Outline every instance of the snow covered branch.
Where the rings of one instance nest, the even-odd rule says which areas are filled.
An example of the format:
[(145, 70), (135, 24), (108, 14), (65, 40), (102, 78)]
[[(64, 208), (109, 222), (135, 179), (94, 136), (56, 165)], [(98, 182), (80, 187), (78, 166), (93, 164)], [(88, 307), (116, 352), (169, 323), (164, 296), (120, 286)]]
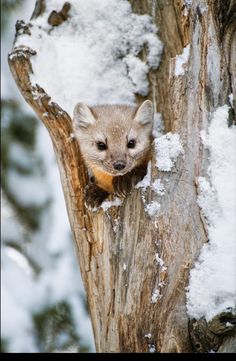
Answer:
[[(61, 108), (58, 104), (52, 101), (50, 96), (36, 83), (32, 85), (31, 76), (33, 72), (31, 61), (32, 57), (36, 56), (36, 51), (26, 46), (15, 46), (8, 57), (9, 65), (17, 85), (25, 99), (31, 106), (45, 125), (51, 137), (56, 156), (58, 160), (61, 177), (62, 182), (63, 182), (68, 213), (70, 214), (70, 219), (73, 224), (80, 224), (80, 229), (92, 229), (88, 217), (84, 218), (84, 213), (83, 190), (87, 181), (87, 176), (81, 156), (78, 144), (74, 139), (71, 119), (67, 112)], [(18, 38), (24, 34), (30, 35), (30, 24), (26, 24), (22, 21), (16, 23), (16, 43)], [(86, 237), (92, 237), (90, 233), (82, 233), (85, 238), (85, 254), (89, 254), (89, 244)], [(88, 259), (86, 258), (81, 262), (86, 263)]]
[[(20, 47), (15, 47), (8, 57), (9, 65), (15, 80), (26, 101), (29, 103), (39, 116), (47, 128), (49, 132), (56, 132), (60, 129), (57, 137), (64, 137), (63, 141), (69, 138), (72, 131), (71, 119), (67, 113), (57, 104), (51, 101), (51, 97), (37, 84), (32, 84), (30, 76), (33, 72), (32, 69), (31, 58), (37, 54), (36, 51), (26, 46), (18, 46)], [(19, 34), (30, 32), (30, 26), (21, 21), (16, 24), (17, 33), (16, 34), (16, 39)]]

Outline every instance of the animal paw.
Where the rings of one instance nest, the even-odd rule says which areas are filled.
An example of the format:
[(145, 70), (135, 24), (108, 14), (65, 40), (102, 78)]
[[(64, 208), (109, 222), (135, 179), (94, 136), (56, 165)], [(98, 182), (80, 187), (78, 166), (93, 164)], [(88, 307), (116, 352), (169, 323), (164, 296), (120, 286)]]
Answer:
[(85, 187), (85, 205), (88, 209), (93, 211), (97, 211), (100, 206), (105, 199), (109, 196), (109, 193), (105, 191), (100, 188), (95, 184), (89, 184), (89, 185)]

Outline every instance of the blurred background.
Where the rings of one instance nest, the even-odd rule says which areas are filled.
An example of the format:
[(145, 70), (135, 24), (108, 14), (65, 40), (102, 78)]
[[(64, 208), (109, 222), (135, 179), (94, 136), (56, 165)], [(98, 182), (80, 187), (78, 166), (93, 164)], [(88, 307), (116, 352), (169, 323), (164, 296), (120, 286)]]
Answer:
[(1, 32), (2, 36), (1, 51), (1, 132), (2, 170), (1, 197), (1, 271), (1, 352), (95, 352), (91, 325), (88, 313), (86, 298), (81, 279), (72, 237), (69, 225), (57, 167), (50, 139), (42, 124), (38, 121), (31, 109), (25, 102), (15, 84), (7, 64), (7, 55), (11, 50), (14, 40), (15, 24), (17, 20), (29, 20), (34, 8), (35, 1), (29, 0), (1, 0)]

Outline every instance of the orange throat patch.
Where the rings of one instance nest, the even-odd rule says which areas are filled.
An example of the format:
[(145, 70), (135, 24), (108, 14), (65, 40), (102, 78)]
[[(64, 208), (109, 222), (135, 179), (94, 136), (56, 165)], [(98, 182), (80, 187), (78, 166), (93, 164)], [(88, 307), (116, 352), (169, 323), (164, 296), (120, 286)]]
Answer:
[(110, 193), (112, 193), (114, 190), (113, 185), (112, 181), (113, 181), (114, 176), (105, 172), (98, 168), (94, 167), (91, 168), (96, 181), (97, 186)]

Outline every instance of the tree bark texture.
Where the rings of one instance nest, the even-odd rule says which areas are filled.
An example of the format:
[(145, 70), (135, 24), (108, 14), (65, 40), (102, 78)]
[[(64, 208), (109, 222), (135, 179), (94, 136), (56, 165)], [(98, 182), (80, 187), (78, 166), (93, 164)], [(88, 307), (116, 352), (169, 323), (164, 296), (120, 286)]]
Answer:
[[(236, 1), (220, 0), (193, 0), (192, 6), (187, 8), (182, 0), (148, 0), (136, 1), (130, 0), (135, 12), (150, 14), (159, 29), (158, 33), (164, 45), (162, 60), (158, 70), (149, 72), (150, 88), (149, 98), (153, 100), (157, 111), (162, 113), (166, 131), (178, 132), (184, 146), (185, 156), (178, 159), (174, 169), (170, 172), (160, 172), (154, 165), (154, 149), (152, 165), (152, 180), (158, 178), (166, 184), (166, 193), (162, 196), (157, 196), (150, 188), (143, 192), (135, 188), (120, 207), (113, 207), (106, 211), (100, 210), (94, 213), (85, 208), (83, 190), (88, 180), (77, 142), (70, 136), (73, 131), (69, 115), (55, 103), (51, 99), (40, 86), (30, 82), (31, 66), (30, 58), (36, 55), (34, 50), (25, 47), (14, 48), (9, 57), (9, 64), (17, 84), (25, 99), (36, 112), (47, 128), (51, 137), (57, 159), (71, 227), (74, 236), (82, 277), (87, 295), (95, 339), (97, 352), (147, 352), (154, 346), (156, 352), (206, 352), (213, 348), (216, 351), (234, 337), (233, 331), (219, 333), (217, 337), (215, 333), (223, 323), (219, 321), (215, 329), (209, 328), (205, 320), (201, 320), (205, 325), (199, 333), (199, 321), (189, 322), (186, 310), (185, 288), (188, 284), (190, 270), (197, 258), (202, 246), (208, 239), (203, 217), (196, 202), (198, 192), (197, 177), (205, 175), (207, 166), (207, 155), (201, 144), (199, 133), (202, 129), (207, 130), (213, 111), (218, 107), (228, 102), (227, 97), (232, 91), (236, 100), (235, 68), (236, 56), (236, 40), (235, 25)], [(175, 56), (182, 53), (184, 47), (190, 44), (190, 56), (184, 75), (175, 76)], [(154, 200), (162, 204), (158, 216), (150, 217), (144, 210), (143, 197), (147, 203)], [(43, 12), (45, 1), (38, 1), (34, 13), (34, 17)], [(156, 288), (161, 296), (156, 303), (151, 303), (151, 295)], [(156, 252), (163, 259), (164, 266), (155, 261)], [(27, 25), (18, 22), (18, 30), (23, 28), (27, 29)], [(209, 341), (204, 341), (210, 331)], [(231, 348), (227, 346), (225, 352)]]

